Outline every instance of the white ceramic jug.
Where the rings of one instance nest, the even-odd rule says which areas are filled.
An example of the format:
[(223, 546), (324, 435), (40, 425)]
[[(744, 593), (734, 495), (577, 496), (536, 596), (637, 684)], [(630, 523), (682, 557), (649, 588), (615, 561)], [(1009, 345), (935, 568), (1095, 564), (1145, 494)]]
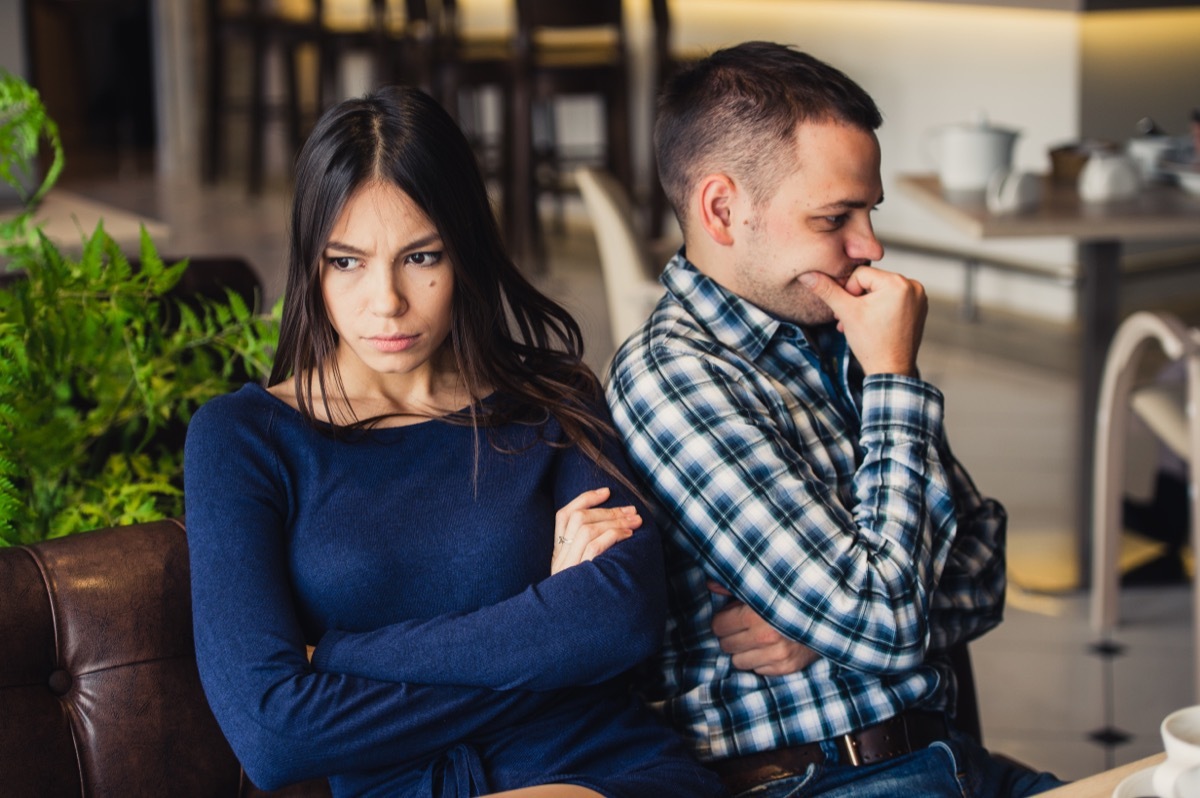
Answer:
[(1087, 202), (1104, 202), (1114, 200), (1126, 199), (1137, 194), (1141, 187), (1141, 178), (1137, 166), (1131, 157), (1122, 153), (1096, 152), (1089, 157), (1079, 176), (1078, 191), (1081, 198)]
[(984, 191), (990, 178), (997, 170), (1011, 171), (1014, 145), (1019, 135), (1018, 131), (992, 126), (982, 114), (975, 122), (941, 126), (930, 131), (931, 154), (936, 165), (942, 188), (952, 191)]

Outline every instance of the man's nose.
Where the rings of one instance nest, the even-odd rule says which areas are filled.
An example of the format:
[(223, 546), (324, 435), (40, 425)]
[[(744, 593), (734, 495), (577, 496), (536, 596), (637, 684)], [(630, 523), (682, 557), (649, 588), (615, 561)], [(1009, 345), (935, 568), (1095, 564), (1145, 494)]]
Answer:
[(876, 236), (870, 222), (866, 222), (861, 229), (855, 232), (848, 243), (848, 255), (854, 259), (875, 262), (881, 260), (884, 254), (884, 247)]

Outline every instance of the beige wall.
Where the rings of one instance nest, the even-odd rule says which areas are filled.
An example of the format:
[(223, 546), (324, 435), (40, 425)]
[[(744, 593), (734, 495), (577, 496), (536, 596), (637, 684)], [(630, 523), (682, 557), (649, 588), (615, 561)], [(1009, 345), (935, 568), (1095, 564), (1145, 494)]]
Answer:
[(1129, 135), (1129, 119), (1150, 116), (1173, 135), (1187, 135), (1188, 116), (1193, 108), (1200, 108), (1200, 11), (1089, 14), (1082, 22), (1081, 85), (1081, 128), (1090, 136), (1117, 139)]

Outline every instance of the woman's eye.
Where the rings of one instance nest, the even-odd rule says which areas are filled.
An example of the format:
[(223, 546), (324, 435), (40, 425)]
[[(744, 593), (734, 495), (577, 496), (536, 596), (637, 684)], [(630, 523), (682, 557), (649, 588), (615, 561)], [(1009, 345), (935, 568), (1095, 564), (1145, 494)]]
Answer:
[(432, 251), (411, 253), (406, 259), (407, 262), (417, 266), (432, 266), (437, 264), (441, 259), (443, 253)]
[(341, 256), (337, 257), (331, 257), (327, 259), (328, 265), (338, 271), (347, 271), (356, 267), (359, 262), (357, 258), (346, 256)]
[(837, 229), (844, 225), (848, 218), (846, 214), (839, 215), (822, 217), (825, 222), (833, 229)]

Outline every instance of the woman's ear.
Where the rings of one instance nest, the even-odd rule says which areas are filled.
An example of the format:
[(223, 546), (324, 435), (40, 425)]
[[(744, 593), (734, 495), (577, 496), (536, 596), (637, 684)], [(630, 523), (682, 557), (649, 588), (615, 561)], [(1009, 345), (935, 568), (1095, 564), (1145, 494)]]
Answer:
[(742, 197), (733, 179), (724, 174), (711, 174), (700, 180), (695, 191), (695, 205), (699, 226), (714, 243), (720, 246), (731, 246), (734, 242), (734, 219), (736, 207)]

